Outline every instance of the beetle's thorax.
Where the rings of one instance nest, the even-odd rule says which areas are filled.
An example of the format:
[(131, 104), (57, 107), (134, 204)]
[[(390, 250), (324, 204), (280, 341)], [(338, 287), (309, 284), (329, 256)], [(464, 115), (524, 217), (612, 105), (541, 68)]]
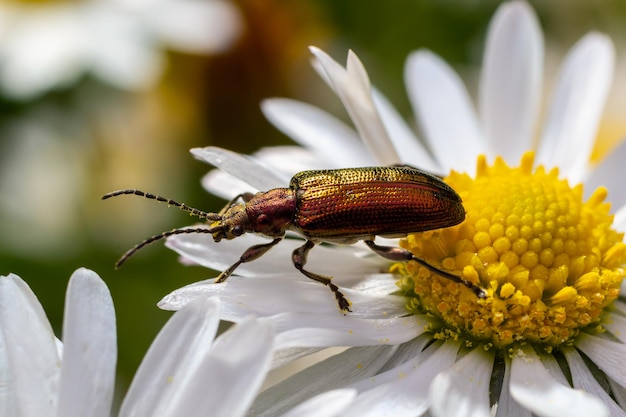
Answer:
[(257, 193), (251, 200), (246, 203), (245, 208), (247, 215), (247, 224), (246, 231), (257, 233), (272, 237), (278, 237), (284, 235), (285, 231), (292, 225), (295, 214), (296, 206), (296, 197), (294, 191), (288, 188), (278, 188), (263, 192)]

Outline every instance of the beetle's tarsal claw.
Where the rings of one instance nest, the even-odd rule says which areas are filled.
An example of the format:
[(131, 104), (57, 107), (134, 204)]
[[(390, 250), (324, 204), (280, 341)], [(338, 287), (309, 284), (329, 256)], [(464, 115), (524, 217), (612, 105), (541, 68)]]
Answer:
[(483, 299), (487, 297), (487, 294), (485, 290), (479, 287), (472, 284), (472, 288), (471, 288), (478, 298), (479, 298)]
[(328, 283), (328, 286), (335, 295), (341, 312), (345, 314), (352, 311), (350, 307), (352, 304), (349, 299), (345, 297), (345, 296), (339, 289), (336, 285), (332, 283)]
[(217, 283), (221, 283), (225, 281), (226, 279), (230, 277), (235, 270), (242, 262), (241, 259), (234, 264), (232, 265), (227, 269), (221, 272), (218, 276), (214, 282)]

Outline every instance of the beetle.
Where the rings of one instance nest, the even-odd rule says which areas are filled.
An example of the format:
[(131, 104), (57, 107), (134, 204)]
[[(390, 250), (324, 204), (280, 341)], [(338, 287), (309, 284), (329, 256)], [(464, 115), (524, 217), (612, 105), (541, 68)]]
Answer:
[(402, 237), (412, 233), (448, 227), (461, 223), (466, 217), (460, 196), (438, 177), (409, 166), (391, 166), (302, 171), (293, 176), (288, 188), (277, 188), (255, 194), (247, 192), (237, 195), (219, 213), (205, 212), (167, 198), (133, 189), (119, 190), (104, 195), (102, 199), (131, 194), (166, 203), (210, 222), (209, 228), (180, 228), (154, 235), (128, 250), (116, 263), (117, 268), (139, 249), (153, 242), (173, 235), (191, 233), (210, 233), (215, 242), (237, 238), (245, 233), (257, 233), (274, 239), (268, 243), (254, 245), (247, 249), (234, 264), (219, 274), (215, 282), (224, 282), (240, 265), (257, 259), (282, 240), (289, 229), (306, 238), (305, 243), (293, 251), (292, 260), (295, 268), (307, 277), (326, 285), (334, 294), (340, 309), (344, 312), (350, 311), (350, 302), (330, 278), (304, 269), (309, 251), (317, 244), (323, 242), (351, 244), (361, 240), (376, 254), (393, 261), (415, 261), (432, 272), (465, 286), (481, 298), (485, 296), (484, 290), (461, 277), (433, 266), (402, 248), (376, 245), (375, 237)]

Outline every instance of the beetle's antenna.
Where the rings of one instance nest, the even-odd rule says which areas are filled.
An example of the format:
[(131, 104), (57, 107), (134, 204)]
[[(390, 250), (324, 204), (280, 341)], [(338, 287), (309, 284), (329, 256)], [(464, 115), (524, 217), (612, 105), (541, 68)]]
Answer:
[(164, 202), (170, 205), (172, 205), (178, 208), (202, 219), (214, 221), (218, 221), (222, 219), (222, 216), (216, 213), (205, 212), (192, 207), (190, 207), (183, 203), (179, 203), (173, 200), (157, 195), (133, 189), (126, 189), (112, 192), (106, 194), (101, 198), (103, 200), (122, 195), (135, 195), (160, 202)]
[(136, 252), (146, 246), (154, 242), (168, 237), (174, 235), (183, 234), (206, 233), (213, 233), (225, 230), (226, 226), (220, 225), (212, 228), (185, 228), (175, 229), (158, 234), (146, 239), (139, 243), (122, 255), (115, 265), (116, 269), (120, 267), (124, 262)]

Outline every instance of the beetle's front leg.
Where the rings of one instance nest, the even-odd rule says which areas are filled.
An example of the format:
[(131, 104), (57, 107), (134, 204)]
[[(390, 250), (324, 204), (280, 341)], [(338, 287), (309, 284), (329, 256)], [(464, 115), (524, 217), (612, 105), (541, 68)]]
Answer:
[(351, 303), (344, 295), (335, 284), (331, 283), (331, 278), (313, 273), (310, 272), (304, 269), (305, 263), (306, 265), (308, 252), (315, 246), (314, 242), (307, 240), (305, 244), (293, 251), (292, 258), (293, 263), (296, 269), (309, 278), (319, 282), (327, 286), (335, 295), (340, 309), (344, 314), (351, 311), (350, 308)]
[(248, 192), (244, 192), (237, 195), (233, 198), (222, 208), (218, 214), (222, 215), (237, 202), (237, 200), (241, 198), (243, 201), (245, 203), (249, 201), (254, 197), (254, 193)]
[(416, 257), (409, 251), (402, 248), (376, 245), (374, 241), (366, 240), (365, 243), (370, 249), (379, 255), (390, 260), (398, 262), (414, 260), (430, 271), (436, 274), (460, 284), (464, 285), (475, 293), (478, 298), (485, 298), (486, 294), (483, 289), (468, 281), (458, 276), (440, 269), (428, 263), (422, 259)]
[(232, 265), (221, 273), (216, 279), (215, 283), (220, 283), (225, 281), (235, 270), (240, 264), (252, 261), (257, 259), (282, 240), (282, 237), (277, 238), (270, 242), (265, 244), (260, 244), (252, 246), (245, 251), (241, 256), (239, 260)]

